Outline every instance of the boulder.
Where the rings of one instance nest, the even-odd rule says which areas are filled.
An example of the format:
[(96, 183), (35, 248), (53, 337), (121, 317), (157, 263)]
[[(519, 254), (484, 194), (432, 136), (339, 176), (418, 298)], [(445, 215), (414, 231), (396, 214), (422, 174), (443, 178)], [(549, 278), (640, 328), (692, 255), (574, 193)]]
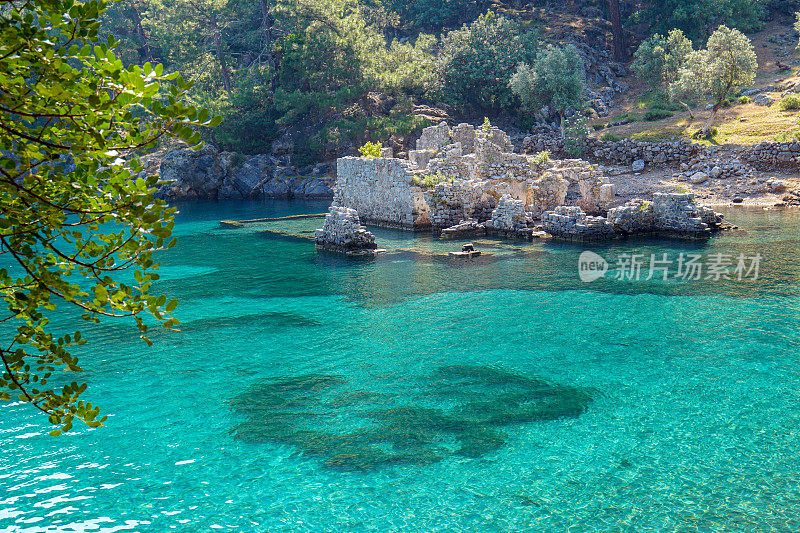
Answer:
[(636, 159), (631, 165), (631, 167), (632, 171), (636, 172), (640, 172), (644, 170), (645, 166), (645, 161), (642, 159)]
[(690, 176), (689, 181), (693, 184), (701, 184), (705, 182), (709, 179), (709, 175), (702, 171), (698, 171)]

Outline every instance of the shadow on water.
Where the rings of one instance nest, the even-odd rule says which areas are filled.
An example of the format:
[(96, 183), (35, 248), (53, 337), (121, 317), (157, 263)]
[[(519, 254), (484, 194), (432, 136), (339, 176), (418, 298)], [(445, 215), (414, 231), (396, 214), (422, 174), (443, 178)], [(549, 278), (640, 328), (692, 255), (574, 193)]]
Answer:
[(428, 465), (454, 455), (478, 459), (508, 444), (509, 437), (503, 428), (523, 424), (578, 417), (587, 410), (592, 400), (592, 392), (584, 388), (556, 384), (544, 379), (522, 376), (489, 366), (449, 366), (436, 369), (432, 374), (419, 377), (419, 387), (413, 396), (375, 392), (356, 389), (343, 376), (316, 374), (278, 379), (254, 385), (232, 399), (230, 404), (234, 411), (249, 418), (232, 429), (234, 437), (246, 442), (292, 446), (306, 456), (319, 458), (324, 468), (340, 471), (371, 471), (391, 465)]

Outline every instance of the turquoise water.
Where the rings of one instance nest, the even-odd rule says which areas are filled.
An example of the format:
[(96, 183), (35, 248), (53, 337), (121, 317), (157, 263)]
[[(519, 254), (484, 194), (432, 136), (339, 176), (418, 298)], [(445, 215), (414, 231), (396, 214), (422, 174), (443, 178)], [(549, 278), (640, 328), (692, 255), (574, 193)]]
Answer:
[[(99, 531), (348, 531), (747, 532), (800, 531), (800, 218), (796, 213), (730, 211), (727, 216), (747, 231), (720, 236), (705, 244), (630, 241), (589, 248), (612, 261), (610, 276), (588, 284), (578, 280), (577, 261), (583, 247), (570, 245), (478, 243), (489, 255), (476, 262), (456, 262), (446, 256), (461, 243), (376, 229), (379, 244), (390, 252), (372, 261), (316, 254), (302, 223), (230, 230), (219, 228), (217, 220), (323, 212), (323, 204), (263, 203), (181, 205), (178, 247), (162, 254), (164, 277), (157, 289), (179, 299), (183, 333), (155, 333), (151, 349), (137, 339), (132, 324), (120, 322), (82, 329), (91, 340), (81, 355), (91, 398), (110, 415), (105, 428), (52, 439), (43, 420), (23, 404), (0, 406), (0, 533)], [(677, 255), (681, 253), (763, 255), (758, 279), (615, 281), (613, 259), (625, 253)]]

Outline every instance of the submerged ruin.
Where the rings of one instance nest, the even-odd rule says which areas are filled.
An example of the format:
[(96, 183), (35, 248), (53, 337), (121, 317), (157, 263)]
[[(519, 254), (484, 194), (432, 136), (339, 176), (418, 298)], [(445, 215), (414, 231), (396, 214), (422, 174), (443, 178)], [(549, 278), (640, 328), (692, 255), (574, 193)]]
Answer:
[[(529, 240), (540, 236), (571, 240), (601, 240), (641, 234), (685, 238), (706, 238), (722, 228), (722, 216), (696, 204), (693, 195), (685, 193), (656, 194), (652, 201), (637, 199), (615, 208), (616, 187), (595, 165), (580, 159), (551, 160), (548, 153), (529, 155), (515, 152), (509, 136), (497, 127), (487, 125), (478, 127), (462, 123), (452, 128), (444, 122), (424, 129), (415, 150), (409, 150), (407, 160), (393, 157), (390, 149), (384, 149), (380, 157), (345, 157), (338, 160), (335, 194), (331, 209), (331, 219), (345, 221), (351, 226), (350, 209), (359, 215), (355, 223), (417, 231), (433, 231), (445, 237), (468, 238), (489, 234)], [(356, 244), (329, 243), (323, 238), (316, 243), (323, 249), (355, 249)], [(336, 232), (326, 224), (328, 233)]]

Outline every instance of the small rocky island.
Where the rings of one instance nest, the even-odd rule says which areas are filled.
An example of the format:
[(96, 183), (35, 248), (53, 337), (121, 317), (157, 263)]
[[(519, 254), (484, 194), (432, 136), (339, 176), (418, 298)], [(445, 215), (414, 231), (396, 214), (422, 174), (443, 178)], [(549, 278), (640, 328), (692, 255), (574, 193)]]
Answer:
[(409, 150), (407, 159), (395, 158), (389, 149), (384, 149), (380, 157), (345, 157), (338, 160), (334, 199), (324, 227), (314, 236), (318, 248), (353, 254), (371, 253), (375, 248), (374, 238), (360, 223), (416, 231), (431, 231), (445, 238), (471, 238), (489, 235), (517, 239), (551, 238), (574, 241), (606, 240), (632, 236), (658, 236), (682, 239), (705, 239), (724, 228), (722, 215), (696, 204), (694, 196), (687, 192), (656, 193), (651, 201), (637, 198), (615, 207), (616, 187), (595, 165), (580, 159), (552, 160), (547, 153), (531, 154), (516, 153), (508, 135), (497, 127), (460, 124), (452, 128), (443, 122), (438, 125), (425, 128), (415, 150)]

